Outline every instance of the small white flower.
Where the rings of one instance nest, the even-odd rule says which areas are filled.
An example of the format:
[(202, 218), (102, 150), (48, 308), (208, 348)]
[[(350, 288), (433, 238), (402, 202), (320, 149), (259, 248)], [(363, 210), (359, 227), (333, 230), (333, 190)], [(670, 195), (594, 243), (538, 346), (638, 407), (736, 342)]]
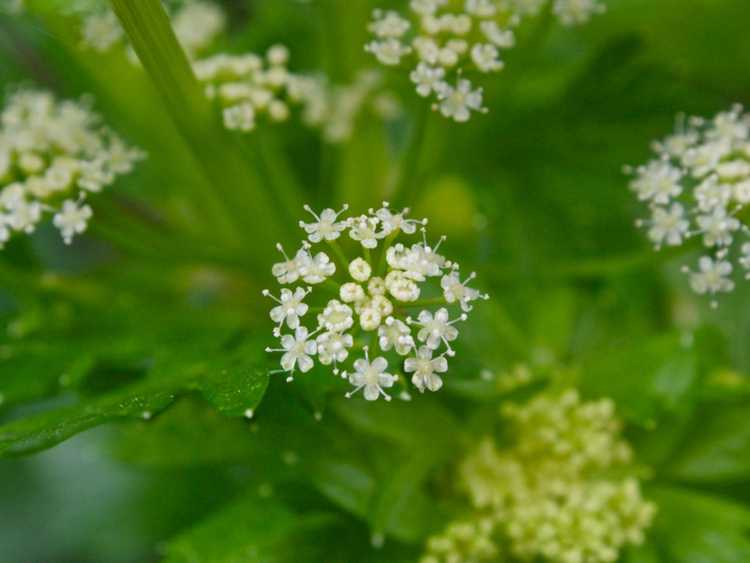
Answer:
[(726, 209), (718, 207), (710, 214), (698, 216), (696, 220), (704, 239), (704, 244), (709, 247), (716, 246), (727, 246), (731, 244), (733, 239), (732, 233), (740, 228), (740, 222), (735, 218), (726, 214)]
[(468, 283), (477, 276), (473, 271), (462, 283), (458, 271), (453, 271), (441, 279), (441, 286), (443, 290), (445, 299), (449, 303), (458, 302), (463, 311), (467, 312), (472, 310), (471, 302), (480, 299), (489, 299), (488, 295), (480, 293), (478, 290), (468, 287)]
[(371, 53), (383, 64), (389, 66), (396, 66), (400, 64), (402, 57), (411, 52), (411, 48), (405, 45), (398, 38), (388, 38), (383, 40), (376, 40), (372, 41), (365, 46), (365, 50)]
[(277, 279), (280, 284), (288, 284), (296, 282), (302, 276), (302, 272), (311, 259), (309, 253), (303, 248), (298, 250), (294, 258), (289, 258), (285, 251), (280, 243), (275, 246), (284, 257), (285, 261), (273, 265), (272, 269), (272, 273)]
[(330, 332), (343, 332), (352, 327), (354, 322), (352, 308), (334, 299), (329, 301), (323, 312), (318, 315), (318, 324)]
[(108, 10), (102, 13), (92, 14), (86, 17), (83, 23), (82, 32), (84, 45), (93, 49), (99, 52), (104, 52), (108, 50), (123, 38), (124, 32), (114, 12)]
[(279, 325), (274, 329), (274, 335), (278, 336), (282, 327), (285, 322), (290, 329), (296, 329), (300, 323), (300, 317), (302, 317), (308, 312), (308, 305), (303, 303), (303, 299), (310, 293), (311, 288), (306, 289), (299, 287), (293, 292), (286, 288), (281, 289), (280, 297), (278, 298), (271, 294), (269, 290), (263, 290), (262, 294), (276, 301), (279, 304), (270, 311), (270, 318)]
[(719, 207), (725, 208), (732, 196), (732, 187), (727, 184), (720, 183), (717, 176), (710, 176), (700, 183), (694, 190), (694, 196), (698, 204), (699, 211), (710, 212)]
[(363, 331), (372, 331), (376, 330), (380, 327), (382, 320), (382, 316), (377, 308), (371, 307), (363, 307), (360, 311), (360, 325)]
[(689, 222), (685, 218), (683, 206), (678, 203), (673, 203), (669, 209), (658, 207), (654, 209), (651, 222), (651, 227), (649, 230), (649, 238), (658, 246), (662, 245), (665, 241), (669, 246), (676, 246), (681, 244), (689, 229)]
[(651, 161), (647, 166), (638, 168), (637, 173), (637, 177), (631, 184), (631, 188), (637, 193), (640, 200), (647, 201), (652, 201), (657, 204), (668, 204), (672, 198), (680, 195), (682, 191), (682, 187), (680, 183), (682, 176), (682, 172), (677, 168), (664, 161)]
[(380, 314), (381, 318), (385, 318), (389, 316), (393, 311), (393, 306), (391, 302), (385, 296), (381, 295), (373, 296), (364, 306), (376, 310)]
[(391, 10), (384, 12), (381, 10), (375, 10), (373, 13), (374, 21), (368, 25), (368, 29), (376, 36), (380, 38), (400, 38), (408, 31), (411, 26), (410, 22), (406, 19), (402, 17), (396, 12)]
[(410, 9), (417, 14), (424, 16), (429, 16), (434, 14), (438, 9), (446, 4), (448, 0), (411, 0), (410, 5)]
[[(343, 362), (347, 359), (349, 353), (348, 349), (353, 346), (353, 339), (352, 335), (344, 333), (325, 332), (317, 337), (317, 346), (318, 358), (323, 365), (337, 364)], [(338, 368), (334, 366), (334, 374), (338, 374)]]
[(372, 269), (369, 263), (365, 260), (361, 258), (357, 258), (351, 262), (349, 266), (349, 273), (353, 279), (359, 282), (364, 282), (368, 280), (372, 273)]
[(740, 263), (743, 268), (750, 271), (750, 243), (744, 243), (741, 248), (742, 255), (740, 259)]
[(223, 110), (223, 120), (225, 128), (232, 130), (238, 130), (244, 132), (252, 131), (256, 125), (256, 113), (252, 104), (248, 103), (242, 103), (228, 107)]
[(689, 169), (695, 178), (702, 178), (714, 171), (719, 163), (731, 150), (729, 144), (723, 141), (714, 141), (716, 142), (707, 143), (688, 149), (682, 157), (682, 164)]
[(415, 69), (410, 74), (410, 80), (416, 84), (416, 91), (421, 97), (426, 97), (439, 90), (438, 86), (443, 84), (443, 79), (446, 71), (440, 67), (433, 67), (424, 62), (420, 62)]
[(480, 28), (486, 39), (499, 48), (512, 48), (515, 44), (515, 36), (513, 31), (509, 29), (505, 30), (501, 29), (495, 21), (485, 21), (480, 23)]
[(491, 0), (465, 0), (465, 10), (468, 14), (476, 16), (480, 18), (488, 18), (496, 15), (498, 10), (496, 4)]
[(418, 332), (417, 337), (421, 342), (425, 342), (428, 347), (434, 350), (438, 348), (442, 342), (446, 346), (448, 355), (455, 355), (449, 343), (458, 337), (458, 329), (453, 326), (456, 322), (464, 321), (468, 318), (465, 313), (451, 321), (447, 309), (441, 308), (433, 315), (430, 311), (424, 310), (419, 314), (416, 324), (422, 327)]
[(386, 318), (385, 323), (380, 326), (378, 330), (378, 342), (381, 349), (385, 352), (393, 349), (400, 355), (407, 355), (415, 345), (409, 326), (402, 321), (389, 316)]
[(406, 359), (404, 365), (404, 371), (408, 373), (413, 373), (411, 381), (420, 392), (424, 392), (427, 389), (434, 392), (439, 390), (443, 384), (442, 378), (437, 374), (446, 372), (448, 368), (448, 364), (446, 358), (442, 355), (432, 359), (433, 350), (426, 346), (422, 346), (417, 350), (416, 357), (411, 357)]
[(12, 209), (10, 216), (10, 220), (8, 223), (15, 231), (22, 231), (28, 234), (32, 233), (41, 219), (42, 213), (42, 207), (40, 203), (36, 202), (27, 202), (23, 200), (17, 203)]
[(342, 301), (346, 303), (355, 303), (363, 301), (365, 298), (365, 293), (363, 288), (358, 284), (351, 282), (347, 282), (341, 286), (339, 294)]
[(281, 344), (282, 348), (276, 349), (266, 348), (266, 352), (283, 352), (281, 360), (282, 370), (291, 374), (288, 380), (292, 377), (296, 368), (305, 373), (314, 367), (314, 362), (311, 356), (315, 355), (317, 351), (317, 345), (315, 340), (309, 338), (312, 336), (304, 326), (299, 326), (295, 331), (294, 336), (290, 335), (284, 335), (281, 339)]
[(482, 105), (482, 88), (474, 90), (470, 81), (465, 79), (461, 79), (455, 88), (445, 83), (438, 94), (440, 100), (437, 107), (442, 115), (452, 119), (457, 122), (464, 122), (468, 121), (471, 115), (471, 111), (477, 111), (484, 112), (485, 110)]
[(385, 285), (388, 291), (393, 297), (399, 301), (406, 302), (416, 301), (420, 295), (420, 287), (402, 271), (394, 270), (387, 274), (385, 281)]
[(314, 284), (322, 283), (327, 278), (331, 276), (335, 273), (336, 269), (335, 263), (331, 261), (328, 255), (323, 252), (319, 252), (314, 257), (303, 264), (300, 271), (304, 281), (307, 283)]
[(385, 282), (382, 278), (378, 277), (372, 277), (368, 283), (368, 293), (373, 296), (380, 295), (385, 295), (386, 289)]
[(55, 214), (53, 221), (54, 226), (59, 229), (64, 240), (65, 244), (70, 244), (74, 235), (82, 233), (86, 230), (89, 220), (93, 214), (91, 207), (87, 205), (83, 205), (72, 200), (67, 200), (63, 202), (62, 210)]
[(692, 289), (699, 294), (714, 294), (733, 291), (734, 283), (729, 277), (732, 272), (732, 266), (729, 262), (721, 260), (714, 260), (708, 256), (700, 257), (699, 264), (699, 271), (691, 274), (690, 281)]
[(478, 44), (473, 45), (471, 52), (471, 56), (472, 60), (479, 70), (486, 73), (495, 72), (499, 71), (504, 67), (504, 63), (499, 58), (499, 52), (496, 46), (492, 44)]
[[(354, 362), (354, 366), (355, 372), (349, 375), (349, 381), (356, 388), (345, 395), (349, 398), (361, 389), (364, 389), (364, 398), (369, 401), (377, 400), (382, 395), (388, 402), (392, 399), (385, 391), (385, 389), (392, 387), (397, 378), (386, 372), (388, 365), (387, 360), (382, 357), (375, 358), (371, 364), (368, 356), (364, 359), (359, 359)], [(368, 353), (366, 347), (364, 352)]]
[(586, 23), (594, 15), (605, 11), (605, 6), (599, 3), (599, 0), (555, 0), (553, 10), (560, 20), (563, 25), (573, 25)]
[(409, 212), (408, 208), (398, 213), (394, 213), (390, 208), (388, 202), (383, 202), (383, 207), (376, 211), (375, 214), (378, 218), (384, 235), (390, 235), (400, 231), (406, 234), (415, 234), (418, 225), (426, 225), (428, 221), (424, 220), (408, 219), (405, 217)]
[(278, 66), (284, 66), (289, 62), (290, 54), (289, 50), (284, 44), (277, 44), (270, 47), (266, 53), (266, 58), (271, 65)]
[(338, 238), (347, 225), (346, 221), (337, 221), (340, 214), (344, 212), (348, 209), (348, 205), (344, 205), (342, 209), (338, 212), (329, 208), (323, 210), (319, 216), (311, 209), (309, 205), (305, 205), (304, 209), (314, 216), (316, 222), (306, 223), (300, 220), (299, 225), (307, 232), (310, 242), (317, 243), (324, 240), (331, 241)]
[(379, 220), (375, 217), (369, 217), (363, 214), (362, 216), (350, 219), (350, 229), (349, 234), (352, 239), (359, 242), (364, 248), (373, 249), (377, 247), (377, 239), (382, 238), (382, 233), (378, 232), (378, 226)]

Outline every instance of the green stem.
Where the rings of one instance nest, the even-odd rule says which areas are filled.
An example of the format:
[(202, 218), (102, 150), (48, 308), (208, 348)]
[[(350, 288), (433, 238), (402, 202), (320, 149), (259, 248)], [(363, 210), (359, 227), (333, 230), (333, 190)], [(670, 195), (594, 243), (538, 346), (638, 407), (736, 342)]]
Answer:
[(340, 246), (336, 240), (329, 240), (331, 241), (326, 241), (336, 257), (345, 270), (348, 272), (349, 266), (349, 262)]
[(427, 125), (431, 111), (431, 107), (427, 106), (417, 113), (408, 142), (400, 163), (397, 183), (391, 195), (391, 199), (396, 207), (403, 207), (407, 201), (414, 201), (418, 189), (413, 185), (419, 171), (421, 155), (426, 135)]

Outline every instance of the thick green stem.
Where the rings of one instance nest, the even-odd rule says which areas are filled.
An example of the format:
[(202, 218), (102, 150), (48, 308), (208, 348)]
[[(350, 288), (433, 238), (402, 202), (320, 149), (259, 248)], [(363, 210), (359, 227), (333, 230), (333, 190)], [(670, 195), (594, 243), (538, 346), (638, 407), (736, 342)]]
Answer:
[[(214, 109), (205, 97), (186, 56), (177, 40), (167, 15), (159, 0), (111, 0), (111, 4), (130, 40), (142, 64), (164, 102), (165, 108), (176, 125), (213, 188), (211, 206), (216, 213), (224, 216), (228, 225), (227, 238), (240, 247), (244, 241), (276, 240), (281, 238), (281, 223), (269, 194), (245, 159), (237, 141), (219, 125)], [(254, 259), (265, 264), (271, 257), (272, 245), (254, 244)]]

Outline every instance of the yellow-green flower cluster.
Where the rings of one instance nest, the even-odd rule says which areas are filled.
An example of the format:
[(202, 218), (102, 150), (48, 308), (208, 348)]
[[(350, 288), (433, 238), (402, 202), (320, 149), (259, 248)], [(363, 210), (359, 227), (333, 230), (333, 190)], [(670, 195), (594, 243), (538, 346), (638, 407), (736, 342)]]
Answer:
[(497, 524), (494, 518), (482, 516), (454, 522), (449, 525), (444, 532), (429, 539), (427, 547), (427, 554), (422, 557), (419, 563), (455, 563), (470, 562), (475, 563), (497, 561), (500, 552), (492, 537)]
[[(616, 560), (622, 548), (629, 544), (641, 544), (655, 513), (655, 506), (642, 498), (639, 481), (628, 471), (633, 452), (620, 436), (621, 425), (615, 416), (612, 400), (582, 402), (576, 391), (570, 390), (559, 394), (543, 394), (524, 405), (509, 405), (502, 409), (503, 416), (510, 424), (513, 440), (510, 446), (500, 449), (491, 438), (486, 438), (460, 466), (460, 482), (479, 518), (492, 519), (495, 531), (489, 533), (490, 541), (499, 551), (501, 544), (507, 544), (510, 555), (527, 560), (539, 559), (559, 563), (604, 563)], [(480, 560), (463, 544), (454, 541), (444, 557), (433, 547), (444, 545), (456, 532), (446, 533), (429, 541), (425, 562), (450, 561), (454, 563)]]

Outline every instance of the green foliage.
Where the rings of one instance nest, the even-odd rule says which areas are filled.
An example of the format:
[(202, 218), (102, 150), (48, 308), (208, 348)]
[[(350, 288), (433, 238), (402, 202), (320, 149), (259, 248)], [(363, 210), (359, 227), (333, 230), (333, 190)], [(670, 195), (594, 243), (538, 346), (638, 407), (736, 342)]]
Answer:
[[(621, 165), (643, 161), (650, 141), (671, 129), (676, 112), (713, 114), (750, 93), (750, 51), (745, 0), (686, 0), (679, 10), (668, 0), (609, 0), (608, 12), (581, 29), (532, 28), (519, 35), (519, 47), (507, 53), (505, 70), (486, 85), (485, 100), (491, 111), (458, 128), (429, 113), (399, 73), (384, 73), (388, 85), (403, 103), (404, 116), (388, 127), (369, 115), (359, 119), (351, 142), (330, 146), (294, 121), (244, 137), (228, 134), (201, 92), (159, 1), (111, 2), (143, 66), (134, 67), (122, 52), (102, 54), (81, 50), (76, 16), (58, 14), (62, 2), (29, 1), (30, 13), (16, 19), (0, 13), (0, 84), (5, 88), (23, 81), (49, 87), (67, 98), (90, 92), (108, 124), (150, 154), (141, 168), (95, 200), (95, 232), (66, 248), (43, 229), (30, 240), (14, 240), (0, 255), (0, 410), (0, 519), (12, 523), (0, 540), (10, 542), (15, 514), (28, 513), (58, 531), (43, 542), (19, 533), (29, 552), (18, 556), (0, 544), (0, 560), (62, 560), (407, 562), (416, 560), (426, 538), (463, 513), (462, 496), (455, 486), (455, 466), (481, 435), (496, 432), (497, 409), (504, 400), (521, 400), (547, 385), (576, 385), (587, 398), (611, 397), (625, 422), (648, 497), (660, 507), (645, 544), (622, 555), (626, 563), (739, 563), (750, 560), (750, 347), (749, 289), (741, 287), (716, 310), (689, 294), (678, 268), (691, 257), (680, 250), (655, 253), (632, 225), (637, 210)], [(288, 384), (273, 373), (279, 359), (262, 351), (271, 343), (267, 301), (259, 297), (277, 255), (273, 243), (293, 238), (303, 200), (320, 207), (349, 202), (358, 211), (393, 196), (431, 217), (431, 230), (450, 234), (445, 246), (492, 296), (463, 329), (443, 392), (385, 404), (343, 399), (344, 382), (316, 369)], [(222, 2), (232, 19), (222, 49), (261, 51), (278, 40), (289, 44), (296, 70), (325, 70), (337, 82), (348, 81), (371, 60), (361, 49), (372, 7), (403, 5), (398, 2), (330, 0), (311, 1)], [(88, 496), (53, 494), (68, 475), (90, 492), (103, 472), (128, 502), (103, 497), (91, 516), (60, 525), (55, 502), (68, 506)], [(529, 366), (537, 379), (510, 392), (500, 383), (518, 362)], [(119, 543), (97, 537), (98, 513), (118, 522)], [(106, 463), (88, 466), (84, 453), (87, 442)]]

